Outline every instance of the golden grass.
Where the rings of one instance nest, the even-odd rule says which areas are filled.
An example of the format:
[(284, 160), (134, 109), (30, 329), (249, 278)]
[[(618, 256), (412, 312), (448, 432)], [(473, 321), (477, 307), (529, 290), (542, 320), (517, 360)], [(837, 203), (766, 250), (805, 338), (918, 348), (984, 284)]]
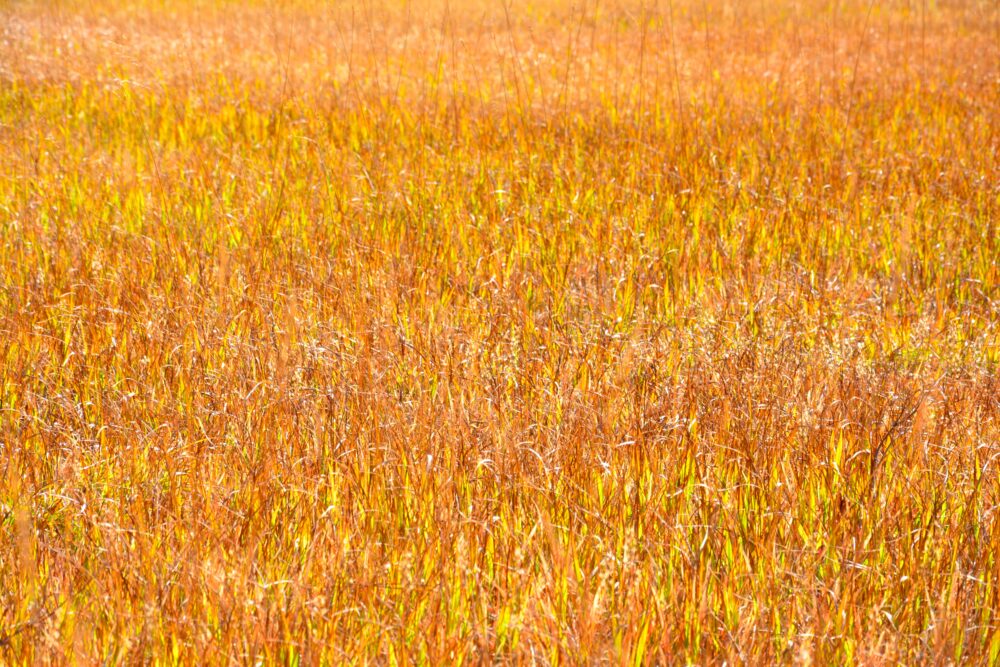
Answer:
[(1000, 10), (991, 2), (697, 2), (693, 0), (486, 2), (6, 2), (0, 9), (0, 662), (11, 664), (126, 662), (158, 664), (408, 662), (997, 664), (1000, 651), (1000, 290), (1000, 169)]

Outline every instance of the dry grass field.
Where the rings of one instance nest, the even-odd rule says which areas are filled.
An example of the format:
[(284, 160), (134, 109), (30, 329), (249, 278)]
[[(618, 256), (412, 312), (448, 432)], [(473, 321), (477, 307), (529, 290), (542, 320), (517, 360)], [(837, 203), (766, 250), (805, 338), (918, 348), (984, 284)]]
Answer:
[(1, 1), (0, 12), (0, 664), (686, 664), (999, 664), (1000, 640), (1000, 4), (983, 0), (682, 0)]

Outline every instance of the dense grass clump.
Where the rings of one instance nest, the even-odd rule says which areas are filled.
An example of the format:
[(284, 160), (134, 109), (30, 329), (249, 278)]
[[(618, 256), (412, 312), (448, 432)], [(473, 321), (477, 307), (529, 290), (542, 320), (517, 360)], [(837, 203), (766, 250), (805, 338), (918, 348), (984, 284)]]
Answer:
[(277, 2), (13, 2), (0, 5), (0, 656), (3, 664), (129, 662), (166, 664), (408, 662), (997, 664), (1000, 657), (1000, 164), (1000, 11), (990, 2), (631, 0)]

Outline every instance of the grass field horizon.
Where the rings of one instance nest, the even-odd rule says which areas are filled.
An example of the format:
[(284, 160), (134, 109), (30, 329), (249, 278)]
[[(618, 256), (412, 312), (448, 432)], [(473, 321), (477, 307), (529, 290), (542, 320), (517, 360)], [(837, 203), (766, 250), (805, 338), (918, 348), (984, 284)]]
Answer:
[(1000, 274), (1000, 11), (996, 2), (629, 0), (275, 2), (267, 1), (0, 2), (0, 664), (481, 664), (1000, 664)]

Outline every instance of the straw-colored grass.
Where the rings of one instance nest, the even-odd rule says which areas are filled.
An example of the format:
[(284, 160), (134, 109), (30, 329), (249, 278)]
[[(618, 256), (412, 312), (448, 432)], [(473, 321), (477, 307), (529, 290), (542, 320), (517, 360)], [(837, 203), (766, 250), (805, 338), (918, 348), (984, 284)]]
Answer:
[(0, 656), (2, 664), (455, 663), (997, 663), (1000, 652), (1000, 289), (1000, 10), (995, 2), (630, 0), (273, 2), (12, 2), (0, 3)]

